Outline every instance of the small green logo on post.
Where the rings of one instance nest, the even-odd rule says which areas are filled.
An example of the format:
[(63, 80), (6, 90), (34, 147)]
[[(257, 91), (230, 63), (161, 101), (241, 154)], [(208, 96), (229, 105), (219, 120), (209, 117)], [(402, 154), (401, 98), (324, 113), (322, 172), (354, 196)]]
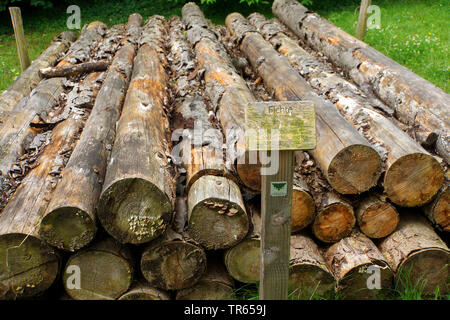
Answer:
[(277, 197), (282, 196), (286, 196), (287, 194), (287, 182), (285, 181), (281, 181), (283, 182), (271, 182), (271, 186), (270, 190), (271, 196)]

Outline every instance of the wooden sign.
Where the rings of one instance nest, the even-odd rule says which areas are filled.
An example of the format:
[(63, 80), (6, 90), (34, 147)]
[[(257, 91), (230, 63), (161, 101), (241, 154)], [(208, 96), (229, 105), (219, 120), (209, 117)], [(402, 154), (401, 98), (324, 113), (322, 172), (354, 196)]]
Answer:
[(314, 149), (316, 145), (315, 114), (314, 103), (306, 101), (294, 101), (284, 102), (279, 101), (275, 102), (252, 102), (247, 105), (245, 116), (246, 142), (246, 148), (249, 151), (264, 150), (307, 150)]
[(276, 169), (269, 174), (262, 174), (261, 183), (261, 216), (262, 220), (261, 241), (260, 300), (285, 300), (288, 296), (289, 262), (291, 225), (292, 197), (294, 166), (294, 154), (296, 150), (314, 149), (316, 145), (315, 111), (313, 102), (299, 101), (291, 102), (257, 102), (248, 104), (245, 112), (246, 143), (247, 151), (253, 151), (270, 150), (271, 156), (277, 153), (272, 159), (275, 163)]

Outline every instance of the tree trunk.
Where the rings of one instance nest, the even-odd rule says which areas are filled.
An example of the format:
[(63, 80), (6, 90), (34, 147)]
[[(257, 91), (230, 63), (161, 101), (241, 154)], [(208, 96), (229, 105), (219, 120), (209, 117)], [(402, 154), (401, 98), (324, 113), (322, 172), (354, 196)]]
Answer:
[(16, 105), (25, 97), (29, 95), (34, 88), (38, 85), (41, 80), (38, 71), (42, 68), (50, 67), (54, 65), (61, 54), (67, 50), (73, 41), (75, 41), (77, 37), (76, 33), (71, 31), (65, 31), (55, 38), (48, 48), (23, 72), (18, 77), (9, 88), (0, 95), (0, 127), (2, 127), (4, 121), (8, 119), (9, 113), (15, 109)]
[(305, 233), (302, 233), (291, 236), (290, 253), (290, 271), (289, 286), (290, 290), (294, 296), (294, 298), (310, 300), (313, 296), (325, 297), (333, 292), (336, 284), (332, 274), (330, 272), (318, 247), (310, 236)]
[(206, 270), (206, 256), (204, 250), (194, 241), (189, 236), (184, 230), (187, 219), (187, 209), (186, 200), (183, 195), (178, 195), (176, 199), (174, 223), (172, 225), (163, 236), (153, 241), (144, 249), (141, 260), (141, 269), (142, 273), (149, 284), (155, 287), (166, 290), (179, 290), (191, 287), (197, 283)]
[(207, 270), (197, 284), (191, 287), (177, 291), (176, 300), (230, 300), (234, 299), (234, 295), (233, 291), (234, 283), (233, 279), (229, 276), (222, 262), (218, 259), (214, 257), (208, 257), (208, 261)]
[(443, 231), (450, 232), (450, 191), (449, 182), (447, 181), (432, 201), (424, 207), (422, 208), (425, 214), (435, 227)]
[(71, 256), (68, 261), (63, 273), (62, 278), (65, 290), (70, 297), (76, 300), (113, 300), (119, 298), (130, 288), (133, 278), (133, 262), (131, 254), (128, 248), (111, 238), (108, 238), (100, 242)]
[(95, 62), (88, 62), (77, 64), (71, 66), (51, 67), (40, 69), (39, 73), (41, 77), (45, 78), (66, 77), (70, 77), (78, 74), (94, 72), (103, 71), (107, 70), (109, 65), (107, 61), (97, 61)]
[(227, 16), (226, 25), (241, 43), (241, 49), (245, 54), (256, 71), (260, 74), (268, 88), (274, 92), (276, 98), (280, 100), (309, 100), (314, 102), (316, 111), (317, 148), (309, 151), (317, 161), (332, 187), (341, 194), (358, 194), (367, 190), (376, 184), (381, 173), (381, 161), (379, 155), (368, 143), (339, 113), (331, 103), (318, 96), (300, 75), (290, 65), (287, 59), (281, 57), (247, 21), (238, 12)]
[(242, 240), (247, 235), (249, 226), (248, 218), (239, 187), (232, 181), (224, 177), (219, 177), (211, 175), (207, 175), (201, 177), (192, 185), (188, 195), (188, 205), (189, 221), (188, 228), (190, 236), (208, 250), (214, 250), (230, 248)]
[(356, 216), (359, 227), (364, 234), (370, 238), (383, 238), (392, 233), (396, 229), (400, 219), (398, 212), (394, 206), (382, 199), (380, 195), (376, 194), (372, 194), (367, 196), (360, 201), (356, 210)]
[[(55, 195), (50, 203), (40, 226), (40, 235), (50, 244), (61, 249), (74, 252), (90, 243), (96, 232), (96, 217), (95, 210), (100, 194), (105, 175), (107, 160), (110, 155), (110, 151), (114, 142), (116, 123), (120, 116), (123, 102), (130, 78), (136, 46), (129, 42), (123, 41), (124, 45), (117, 53), (99, 93), (82, 135), (65, 169), (64, 174), (55, 191)], [(135, 41), (135, 38), (126, 38)]]
[(349, 235), (355, 225), (356, 221), (352, 205), (338, 194), (332, 191), (323, 194), (318, 212), (313, 222), (312, 229), (315, 236), (320, 240), (327, 243), (334, 243)]
[(222, 44), (218, 41), (216, 35), (210, 30), (202, 12), (195, 3), (188, 3), (183, 8), (183, 19), (187, 26), (187, 38), (194, 47), (199, 67), (205, 70), (204, 78), (206, 83), (206, 90), (225, 134), (227, 149), (227, 162), (230, 166), (234, 166), (238, 176), (244, 185), (253, 191), (260, 192), (261, 188), (260, 165), (257, 160), (250, 164), (249, 155), (245, 151), (245, 110), (244, 106), (248, 103), (256, 100), (243, 79), (235, 69)]
[(439, 286), (439, 294), (444, 295), (449, 292), (449, 286), (450, 278), (449, 274), (450, 250), (434, 231), (426, 219), (417, 212), (401, 212), (401, 219), (397, 230), (385, 238), (381, 240), (378, 247), (395, 273), (397, 284), (400, 288), (407, 288), (411, 286), (415, 288), (423, 288), (422, 295), (429, 296), (434, 295)]
[[(374, 106), (379, 109), (386, 110), (390, 109), (381, 102), (374, 99), (370, 99), (356, 87), (336, 74), (331, 68), (320, 62), (304, 50), (294, 41), (289, 38), (276, 23), (267, 21), (264, 17), (258, 14), (253, 14), (249, 19), (275, 47), (280, 53), (284, 55), (315, 90), (319, 94), (333, 102), (347, 121), (355, 127), (372, 145), (379, 153), (384, 163), (385, 170), (384, 181), (384, 186), (387, 196), (395, 203), (402, 206), (419, 206), (425, 204), (436, 194), (443, 182), (443, 171), (437, 160), (427, 152), (391, 121), (387, 115), (375, 110)], [(422, 181), (429, 181), (425, 186)]]
[(165, 231), (171, 220), (174, 200), (174, 174), (173, 169), (168, 159), (170, 152), (170, 143), (168, 135), (169, 128), (165, 108), (165, 103), (168, 95), (167, 86), (166, 62), (163, 42), (166, 36), (166, 22), (162, 16), (151, 16), (144, 27), (140, 41), (141, 45), (136, 55), (131, 81), (125, 100), (121, 117), (117, 125), (117, 132), (102, 191), (97, 209), (98, 218), (108, 233), (121, 242), (137, 244), (147, 242), (159, 236)]
[(133, 285), (126, 293), (121, 296), (118, 300), (170, 300), (170, 297), (168, 293), (162, 290), (152, 287), (143, 281), (142, 283), (137, 283)]
[[(421, 144), (432, 145), (440, 135), (440, 139), (448, 139), (448, 129), (450, 125), (450, 117), (448, 111), (448, 106), (450, 102), (450, 96), (445, 92), (379, 52), (348, 34), (304, 7), (296, 1), (290, 0), (276, 0), (272, 7), (274, 14), (305, 42), (313, 48), (323, 53), (335, 64), (344, 69), (347, 75), (367, 93), (376, 95), (395, 111), (396, 116), (403, 122), (415, 128), (415, 137)], [(449, 157), (444, 153), (442, 157)]]
[(394, 275), (386, 260), (372, 241), (359, 231), (355, 229), (349, 236), (341, 240), (327, 249), (324, 254), (324, 258), (337, 281), (337, 288), (338, 292), (342, 298), (349, 299), (371, 299), (376, 298), (392, 287), (393, 283)]

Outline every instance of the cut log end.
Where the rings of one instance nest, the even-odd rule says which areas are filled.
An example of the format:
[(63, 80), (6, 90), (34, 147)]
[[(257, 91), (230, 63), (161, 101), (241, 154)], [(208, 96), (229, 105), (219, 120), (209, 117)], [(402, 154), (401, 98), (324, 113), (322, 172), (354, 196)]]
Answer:
[(129, 290), (128, 292), (121, 296), (118, 300), (170, 300), (170, 297), (167, 292), (165, 292), (156, 288), (153, 288), (147, 285), (138, 285)]
[(369, 146), (356, 144), (342, 149), (332, 160), (328, 168), (328, 180), (331, 186), (337, 191), (342, 194), (358, 194), (364, 192), (376, 185), (381, 174), (381, 159), (377, 152)]
[(358, 224), (362, 232), (366, 235), (371, 238), (381, 238), (385, 237), (390, 234), (396, 229), (399, 222), (399, 215), (396, 209), (391, 204), (381, 201), (377, 201), (366, 207), (363, 209), (359, 207), (357, 215)]
[(11, 300), (21, 298), (31, 297), (43, 292), (49, 288), (53, 283), (57, 276), (59, 268), (59, 258), (56, 252), (50, 247), (37, 238), (30, 235), (18, 234), (7, 234), (0, 236), (0, 300), (7, 299)]
[(238, 173), (239, 177), (244, 185), (254, 191), (259, 192), (261, 191), (261, 176), (260, 172), (261, 166), (256, 164), (237, 164), (236, 169)]
[(331, 243), (336, 242), (350, 234), (356, 222), (356, 219), (353, 210), (353, 208), (345, 203), (334, 203), (327, 206), (317, 215), (313, 224), (313, 231), (315, 236), (320, 240), (327, 243)]
[(100, 220), (106, 231), (122, 243), (127, 243), (138, 244), (147, 242), (154, 239), (163, 233), (170, 222), (172, 214), (172, 204), (166, 195), (157, 187), (152, 183), (144, 179), (138, 178), (122, 179), (111, 185), (103, 192), (99, 202), (97, 213)]
[(90, 243), (94, 237), (97, 229), (96, 224), (88, 214), (78, 208), (72, 207), (60, 207), (47, 214), (41, 221), (39, 232), (40, 236), (49, 244), (60, 249), (73, 252), (78, 250)]
[(444, 173), (438, 161), (430, 155), (422, 153), (409, 154), (397, 160), (389, 169), (385, 175), (384, 182), (384, 186), (386, 194), (391, 201), (400, 206), (409, 207), (421, 206), (429, 202), (442, 186), (444, 181)]
[(254, 283), (259, 282), (260, 278), (260, 240), (251, 238), (244, 240), (232, 248), (228, 249), (225, 254), (225, 264), (230, 275), (235, 279), (243, 283)]
[(224, 199), (212, 198), (208, 198), (198, 203), (192, 210), (189, 219), (189, 232), (190, 236), (204, 246), (208, 250), (226, 249), (231, 247), (243, 239), (247, 234), (249, 225), (247, 216), (243, 209), (235, 204)]
[(290, 266), (289, 277), (289, 288), (295, 298), (302, 299), (310, 299), (315, 296), (325, 297), (334, 291), (336, 283), (334, 278), (330, 272), (324, 268), (314, 264), (294, 264)]
[(450, 232), (450, 189), (448, 184), (427, 207), (424, 207), (425, 212), (430, 220), (435, 226), (443, 231)]
[(292, 213), (291, 228), (291, 232), (297, 232), (303, 229), (313, 222), (315, 215), (315, 205), (314, 200), (308, 192), (301, 190), (296, 190), (295, 187), (293, 191), (292, 206)]
[(151, 285), (164, 290), (180, 290), (194, 285), (200, 278), (206, 270), (206, 256), (204, 250), (193, 244), (181, 241), (171, 241), (155, 247), (150, 245), (143, 253), (141, 261), (141, 270), (145, 278)]

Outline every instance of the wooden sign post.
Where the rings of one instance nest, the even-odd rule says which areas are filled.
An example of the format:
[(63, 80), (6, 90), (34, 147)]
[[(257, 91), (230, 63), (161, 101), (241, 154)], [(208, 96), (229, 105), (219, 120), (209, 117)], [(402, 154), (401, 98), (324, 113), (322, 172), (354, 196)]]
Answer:
[(21, 12), (20, 7), (9, 7), (10, 14), (13, 27), (15, 35), (19, 59), (22, 72), (30, 66), (30, 61), (26, 45)]
[(288, 295), (289, 261), (291, 224), (292, 196), (294, 168), (294, 153), (298, 150), (314, 149), (316, 144), (315, 115), (313, 102), (292, 101), (294, 102), (260, 102), (250, 103), (246, 109), (246, 143), (247, 151), (265, 151), (270, 153), (269, 158), (273, 161), (269, 164), (264, 164), (261, 170), (262, 177), (261, 204), (262, 223), (260, 287), (260, 300), (286, 300)]

